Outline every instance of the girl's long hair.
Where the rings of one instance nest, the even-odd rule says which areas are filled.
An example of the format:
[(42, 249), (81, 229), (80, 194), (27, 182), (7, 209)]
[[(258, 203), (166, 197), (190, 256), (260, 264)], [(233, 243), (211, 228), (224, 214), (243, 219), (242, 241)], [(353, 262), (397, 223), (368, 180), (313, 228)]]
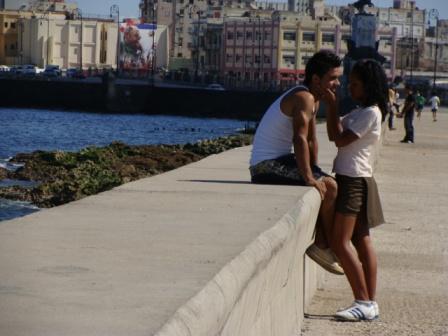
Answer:
[(357, 62), (352, 68), (352, 72), (363, 84), (365, 95), (365, 101), (361, 102), (365, 106), (379, 105), (382, 115), (383, 122), (388, 112), (389, 93), (387, 77), (383, 68), (380, 63), (372, 59), (364, 59)]

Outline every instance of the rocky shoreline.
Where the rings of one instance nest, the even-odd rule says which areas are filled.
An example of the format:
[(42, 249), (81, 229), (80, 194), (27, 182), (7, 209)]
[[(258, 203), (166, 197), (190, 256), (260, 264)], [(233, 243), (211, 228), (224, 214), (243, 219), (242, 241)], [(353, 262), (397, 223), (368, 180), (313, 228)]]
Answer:
[(51, 152), (37, 151), (27, 154), (17, 154), (10, 162), (24, 164), (24, 166), (13, 172), (0, 167), (0, 180), (5, 179), (33, 181), (38, 182), (37, 186), (31, 188), (15, 186), (0, 188), (0, 198), (30, 202), (41, 208), (47, 208), (63, 204), (104, 191), (128, 182), (162, 173), (199, 160), (209, 155), (219, 153), (237, 147), (245, 146), (251, 144), (253, 136), (248, 134), (241, 134), (210, 140), (201, 141), (194, 144), (176, 145), (146, 145), (132, 146), (119, 142), (114, 142), (104, 147), (88, 147), (76, 152), (55, 151)]

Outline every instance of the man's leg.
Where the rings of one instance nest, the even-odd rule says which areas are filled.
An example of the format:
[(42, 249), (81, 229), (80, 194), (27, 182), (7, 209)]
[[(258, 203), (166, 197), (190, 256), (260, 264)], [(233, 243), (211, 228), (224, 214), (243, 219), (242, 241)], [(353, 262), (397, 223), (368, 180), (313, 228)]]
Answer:
[(307, 248), (306, 254), (313, 260), (326, 270), (334, 274), (343, 275), (344, 271), (338, 262), (330, 247), (330, 243), (332, 239), (332, 235), (334, 219), (335, 205), (337, 193), (337, 183), (332, 177), (325, 177), (321, 179), (325, 184), (327, 188), (327, 191), (319, 209), (319, 214), (316, 226), (315, 242)]
[(334, 217), (335, 206), (335, 202), (337, 194), (337, 184), (335, 180), (330, 177), (325, 177), (321, 180), (325, 183), (327, 190), (325, 197), (321, 204), (316, 230), (315, 244), (322, 249), (326, 249), (330, 247), (330, 242), (331, 236)]

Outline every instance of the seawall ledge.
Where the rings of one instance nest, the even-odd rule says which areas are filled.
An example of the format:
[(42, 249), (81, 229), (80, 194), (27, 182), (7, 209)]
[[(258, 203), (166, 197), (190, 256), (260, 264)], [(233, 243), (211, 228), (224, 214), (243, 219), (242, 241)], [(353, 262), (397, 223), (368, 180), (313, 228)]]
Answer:
[[(304, 257), (304, 252), (311, 240), (320, 203), (318, 192), (309, 187), (250, 185), (247, 164), (251, 147), (243, 147), (223, 153), (163, 174), (133, 182), (82, 200), (2, 223), (0, 227), (0, 334), (17, 335), (158, 335), (289, 335), (300, 330), (304, 308), (323, 277), (323, 272), (313, 263)], [(321, 165), (328, 170), (334, 151), (326, 141), (325, 128), (319, 127)]]

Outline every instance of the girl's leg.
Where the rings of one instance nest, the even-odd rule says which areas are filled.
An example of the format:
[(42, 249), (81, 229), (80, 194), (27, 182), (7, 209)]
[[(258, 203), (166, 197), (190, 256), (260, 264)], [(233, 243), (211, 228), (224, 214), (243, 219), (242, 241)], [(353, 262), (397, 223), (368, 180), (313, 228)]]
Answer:
[(347, 215), (336, 212), (333, 230), (332, 241), (332, 249), (339, 259), (347, 277), (353, 292), (355, 299), (359, 300), (368, 301), (369, 299), (369, 295), (363, 269), (355, 250), (352, 247), (350, 243), (357, 221), (357, 215)]
[(369, 296), (369, 300), (375, 301), (377, 281), (377, 258), (371, 239), (368, 226), (361, 221), (359, 219), (355, 228), (354, 233), (352, 238), (352, 242), (356, 249), (363, 268), (365, 278)]

